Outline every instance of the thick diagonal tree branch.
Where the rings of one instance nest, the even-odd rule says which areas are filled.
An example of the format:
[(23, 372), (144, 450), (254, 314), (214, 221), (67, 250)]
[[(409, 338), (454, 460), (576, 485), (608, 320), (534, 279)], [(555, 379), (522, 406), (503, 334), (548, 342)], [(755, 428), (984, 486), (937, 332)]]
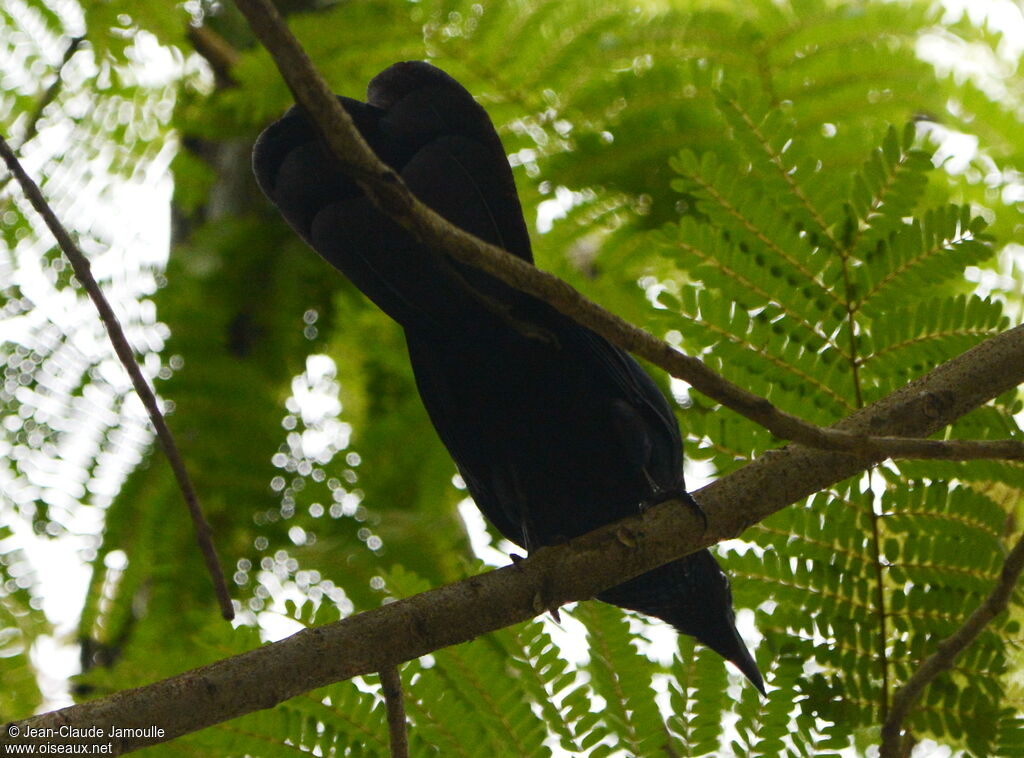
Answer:
[[(331, 624), (302, 631), (282, 641), (153, 684), (19, 722), (18, 730), (113, 725), (124, 728), (160, 727), (164, 734), (111, 740), (115, 754), (171, 739), (281, 702), (318, 687), (375, 671), (525, 620), (564, 603), (591, 598), (600, 591), (694, 551), (739, 534), (750, 525), (802, 498), (870, 468), (878, 460), (795, 445), (771, 452), (695, 493), (707, 516), (707, 529), (691, 509), (671, 501), (562, 545), (539, 550), (522, 562), (392, 603)], [(916, 437), (930, 435), (971, 410), (1024, 382), (1024, 325), (986, 341), (837, 424), (834, 428), (845, 433)], [(11, 740), (7, 727), (3, 729), (0, 744)]]
[(776, 408), (773, 404), (718, 375), (701, 362), (595, 304), (564, 281), (456, 227), (417, 200), (394, 171), (376, 157), (269, 0), (235, 0), (259, 39), (270, 53), (298, 103), (309, 114), (334, 157), (382, 211), (432, 249), (482, 269), (514, 287), (539, 298), (620, 347), (653, 363), (707, 396), (768, 429), (779, 438), (824, 449), (843, 450), (870, 457), (973, 458), (1003, 458), (1024, 459), (1024, 444), (1016, 441), (974, 441), (954, 447), (940, 440), (893, 440), (872, 432), (856, 433), (817, 426)]

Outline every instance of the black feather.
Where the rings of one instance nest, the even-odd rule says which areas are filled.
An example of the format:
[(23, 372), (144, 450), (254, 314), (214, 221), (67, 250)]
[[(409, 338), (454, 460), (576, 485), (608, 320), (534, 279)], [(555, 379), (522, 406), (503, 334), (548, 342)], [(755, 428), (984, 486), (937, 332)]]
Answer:
[[(480, 509), (505, 537), (528, 550), (563, 541), (635, 513), (644, 506), (685, 493), (680, 432), (670, 405), (651, 379), (628, 354), (534, 298), (513, 289), (488, 274), (428, 250), (372, 206), (355, 183), (344, 176), (300, 111), (295, 108), (261, 134), (253, 155), (258, 184), (299, 234), (404, 328), (411, 362), (424, 405)], [(394, 64), (371, 81), (367, 103), (339, 98), (370, 145), (404, 180), (417, 197), (451, 222), (531, 263), (529, 238), (508, 160), (487, 114), (452, 77), (424, 62)], [(735, 663), (763, 693), (762, 677), (735, 627), (729, 581), (709, 551), (703, 550), (599, 594), (601, 600), (666, 620)]]

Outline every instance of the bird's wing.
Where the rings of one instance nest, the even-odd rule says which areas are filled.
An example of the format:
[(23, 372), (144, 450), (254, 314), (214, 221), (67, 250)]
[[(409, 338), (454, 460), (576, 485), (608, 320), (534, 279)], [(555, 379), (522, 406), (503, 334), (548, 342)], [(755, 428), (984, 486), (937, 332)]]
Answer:
[(622, 398), (615, 406), (620, 418), (620, 433), (626, 436), (647, 438), (628, 442), (625, 447), (638, 451), (645, 450), (649, 455), (648, 460), (640, 462), (656, 487), (652, 495), (670, 494), (683, 490), (682, 443), (677, 420), (667, 399), (646, 371), (627, 353), (590, 330), (581, 327), (571, 333), (578, 336), (580, 347), (600, 369), (594, 371), (595, 380), (610, 382), (609, 396)]
[(439, 436), (452, 457), (477, 506), (495, 528), (507, 539), (522, 547), (528, 547), (522, 516), (517, 509), (522, 500), (517, 493), (502, 491), (502, 482), (508, 488), (514, 486), (515, 472), (509, 461), (493, 452), (493, 445), (471, 433), (472, 426), (460, 422), (468, 410), (458, 404), (459, 391), (452, 384), (463, 380), (462, 370), (472, 371), (479, 362), (488, 360), (488, 347), (476, 341), (459, 343), (435, 342), (416, 332), (407, 335), (407, 344), (421, 398)]
[[(254, 169), (261, 188), (300, 235), (372, 300), (405, 328), (424, 330), (437, 337), (492, 325), (518, 296), (510, 288), (481, 271), (465, 267), (421, 245), (401, 227), (375, 208), (355, 182), (345, 176), (301, 111), (294, 109), (263, 132), (254, 149)], [(363, 136), (380, 157), (401, 175), (411, 191), (423, 202), (460, 227), (529, 260), (529, 240), (508, 161), (486, 113), (457, 82), (428, 64), (407, 63), (393, 65), (370, 83), (371, 104), (339, 98)]]

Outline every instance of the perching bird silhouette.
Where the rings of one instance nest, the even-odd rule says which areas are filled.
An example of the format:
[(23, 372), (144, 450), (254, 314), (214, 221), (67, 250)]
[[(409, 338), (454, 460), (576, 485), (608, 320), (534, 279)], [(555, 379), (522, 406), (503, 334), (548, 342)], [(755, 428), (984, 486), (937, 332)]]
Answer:
[[(496, 278), (426, 248), (374, 206), (354, 181), (342, 172), (303, 113), (295, 107), (264, 131), (254, 148), (254, 169), (261, 189), (303, 239), (402, 326), (420, 395), (440, 438), (450, 452), (476, 504), (503, 536), (528, 550), (565, 541), (672, 497), (684, 498), (698, 509), (684, 488), (681, 436), (671, 406), (652, 380), (629, 355), (536, 298), (513, 289)], [(338, 98), (367, 142), (419, 199), (453, 224), (532, 263), (530, 240), (507, 157), (490, 119), (465, 88), (440, 69), (423, 62), (401, 62), (383, 71), (369, 83), (367, 102)], [(710, 552), (703, 550), (600, 593), (600, 600), (665, 620), (733, 662), (763, 694), (764, 680), (736, 628), (729, 581)]]

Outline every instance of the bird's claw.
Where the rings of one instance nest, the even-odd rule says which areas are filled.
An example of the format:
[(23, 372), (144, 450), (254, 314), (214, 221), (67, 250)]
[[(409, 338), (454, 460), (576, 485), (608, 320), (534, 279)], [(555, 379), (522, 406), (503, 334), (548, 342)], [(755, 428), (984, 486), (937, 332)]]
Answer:
[(685, 503), (701, 520), (703, 524), (703, 531), (707, 532), (708, 524), (707, 514), (699, 503), (691, 496), (689, 492), (684, 491), (679, 495), (679, 499)]
[(707, 531), (708, 523), (707, 514), (699, 503), (694, 499), (690, 493), (685, 490), (678, 490), (680, 491), (658, 493), (652, 497), (641, 502), (639, 511), (644, 512), (649, 508), (671, 499), (678, 499), (688, 506), (701, 520), (703, 524), (703, 531)]

